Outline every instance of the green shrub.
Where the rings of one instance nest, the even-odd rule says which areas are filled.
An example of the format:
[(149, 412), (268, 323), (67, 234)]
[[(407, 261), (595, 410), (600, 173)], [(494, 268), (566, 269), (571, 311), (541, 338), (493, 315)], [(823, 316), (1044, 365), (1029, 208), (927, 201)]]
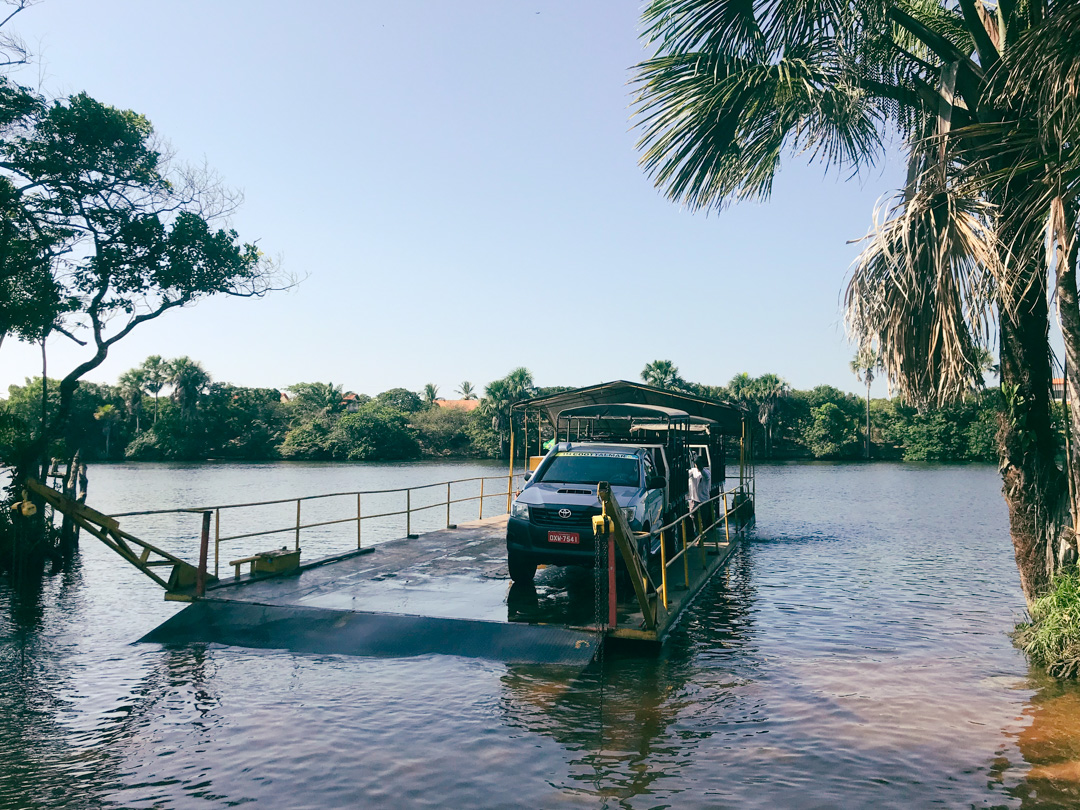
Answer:
[(1013, 636), (1015, 642), (1026, 654), (1032, 663), (1044, 667), (1051, 676), (1059, 678), (1077, 678), (1080, 674), (1080, 571), (1073, 565), (1058, 573), (1054, 580), (1052, 590), (1032, 603), (1030, 622), (1018, 625)]

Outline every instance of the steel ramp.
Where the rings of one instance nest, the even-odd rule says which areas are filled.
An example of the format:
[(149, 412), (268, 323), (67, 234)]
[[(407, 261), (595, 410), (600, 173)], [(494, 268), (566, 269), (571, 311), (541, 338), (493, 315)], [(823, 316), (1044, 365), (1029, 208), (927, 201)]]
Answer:
[(437, 654), (486, 659), (518, 664), (553, 664), (586, 667), (596, 653), (597, 638), (594, 634), (562, 627), (460, 619), (252, 603), (206, 599), (190, 605), (139, 640), (163, 644), (213, 643), (243, 647), (287, 650), (291, 652), (389, 657), (404, 657)]

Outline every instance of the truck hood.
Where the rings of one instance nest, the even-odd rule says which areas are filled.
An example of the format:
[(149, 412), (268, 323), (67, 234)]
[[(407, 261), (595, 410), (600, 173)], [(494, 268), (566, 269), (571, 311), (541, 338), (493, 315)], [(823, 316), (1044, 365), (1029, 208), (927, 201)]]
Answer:
[[(540, 506), (558, 505), (563, 506), (594, 506), (599, 504), (595, 484), (565, 484), (542, 482), (525, 487), (516, 500), (519, 503)], [(612, 492), (619, 506), (629, 506), (641, 492), (639, 487), (612, 486)]]

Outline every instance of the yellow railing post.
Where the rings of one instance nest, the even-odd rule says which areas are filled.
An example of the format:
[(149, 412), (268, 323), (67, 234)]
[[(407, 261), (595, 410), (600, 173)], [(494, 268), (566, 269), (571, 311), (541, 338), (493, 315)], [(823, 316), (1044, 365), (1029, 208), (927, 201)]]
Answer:
[(688, 590), (689, 584), (688, 559), (688, 549), (686, 523), (685, 516), (681, 523), (682, 553), (684, 572), (684, 585)]
[(296, 517), (295, 540), (295, 549), (299, 551), (300, 545), (301, 510), (301, 500), (297, 498), (296, 505)]
[(447, 481), (447, 500), (446, 523), (448, 529), (451, 524), (451, 483)]
[(510, 514), (513, 491), (512, 484), (514, 469), (514, 435), (512, 414), (511, 412), (510, 425), (510, 440), (509, 444), (510, 456), (510, 464), (508, 478), (508, 487), (506, 513)]
[(215, 509), (215, 563), (214, 576), (218, 577), (220, 542), (220, 509)]
[(668, 604), (667, 573), (666, 548), (666, 530), (661, 530), (661, 537), (660, 553), (661, 559), (661, 583), (663, 604), (666, 611)]
[(407, 538), (412, 538), (411, 525), (411, 489), (406, 489), (407, 498), (406, 511), (407, 530), (406, 534)]
[(484, 477), (481, 477), (480, 492), (479, 503), (480, 501), (479, 512), (479, 519), (483, 519), (484, 492), (484, 485), (485, 481)]
[(361, 548), (361, 525), (362, 521), (361, 500), (361, 494), (357, 492), (357, 549)]
[(724, 517), (725, 539), (726, 544), (730, 544), (729, 512), (727, 500), (727, 493), (723, 492), (724, 502)]

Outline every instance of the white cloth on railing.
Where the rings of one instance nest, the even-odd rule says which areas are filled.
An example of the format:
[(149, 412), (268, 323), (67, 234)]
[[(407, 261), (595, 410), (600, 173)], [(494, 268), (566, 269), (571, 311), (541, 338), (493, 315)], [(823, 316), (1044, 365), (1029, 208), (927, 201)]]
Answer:
[(696, 505), (703, 503), (709, 499), (711, 487), (711, 472), (709, 466), (699, 470), (696, 466), (692, 466), (689, 472), (689, 494), (688, 499), (691, 504), (691, 508)]

